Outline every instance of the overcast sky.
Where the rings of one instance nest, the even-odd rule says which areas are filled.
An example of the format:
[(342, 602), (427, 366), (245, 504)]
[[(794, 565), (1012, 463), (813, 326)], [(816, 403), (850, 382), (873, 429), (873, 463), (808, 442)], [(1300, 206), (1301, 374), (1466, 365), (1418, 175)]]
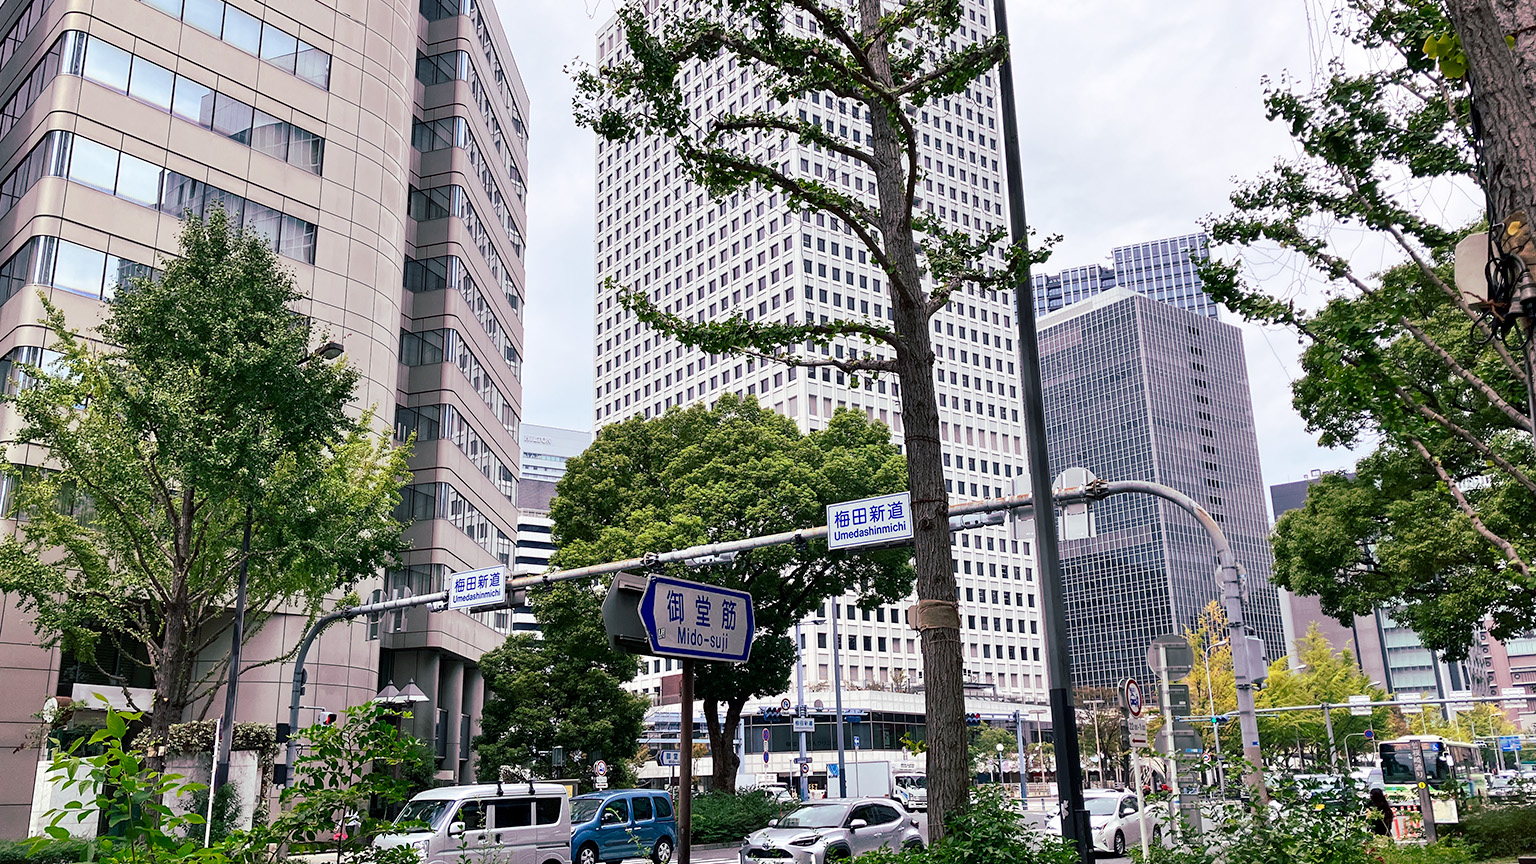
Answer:
[[(1252, 177), (1295, 150), (1284, 130), (1263, 118), (1261, 77), (1290, 73), (1306, 80), (1335, 46), (1326, 29), (1325, 0), (1234, 1), (1230, 0), (1009, 0), (1023, 149), (1023, 167), (1029, 222), (1040, 233), (1065, 235), (1046, 271), (1104, 261), (1113, 246), (1193, 232), (1205, 215), (1224, 211), (1235, 179)], [(563, 67), (575, 58), (592, 59), (595, 30), (614, 12), (614, 0), (496, 0), (521, 75), (531, 97), (524, 422), (585, 430), (592, 426), (592, 338), (594, 203), (594, 139), (570, 120), (571, 85)], [(1354, 454), (1320, 449), (1290, 405), (1289, 383), (1297, 372), (1295, 336), (1243, 325), (1265, 483), (1299, 480), (1312, 470), (1352, 466)], [(1276, 292), (1295, 292), (1300, 276), (1278, 264), (1263, 274)]]

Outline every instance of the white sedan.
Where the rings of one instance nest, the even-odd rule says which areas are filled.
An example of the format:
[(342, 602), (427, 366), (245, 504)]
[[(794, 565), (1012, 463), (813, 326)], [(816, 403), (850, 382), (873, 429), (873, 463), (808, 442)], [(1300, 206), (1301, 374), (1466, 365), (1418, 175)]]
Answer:
[[(1141, 844), (1141, 822), (1135, 793), (1101, 789), (1084, 790), (1085, 806), (1088, 812), (1094, 847), (1097, 851), (1124, 857), (1127, 848)], [(1149, 804), (1147, 818), (1151, 844), (1162, 845), (1163, 828), (1157, 806)], [(1046, 830), (1056, 833), (1062, 833), (1060, 815), (1053, 815), (1047, 820)]]

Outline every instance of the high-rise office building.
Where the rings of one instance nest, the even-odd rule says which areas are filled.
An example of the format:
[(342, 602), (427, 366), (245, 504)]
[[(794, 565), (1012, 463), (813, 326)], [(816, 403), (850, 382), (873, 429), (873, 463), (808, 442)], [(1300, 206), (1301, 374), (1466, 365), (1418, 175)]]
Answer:
[(1209, 258), (1208, 237), (1202, 233), (1143, 242), (1114, 248), (1111, 253), (1114, 264), (1112, 268), (1096, 265), (1068, 269), (1054, 275), (1036, 274), (1033, 279), (1037, 318), (1116, 287), (1126, 288), (1165, 303), (1212, 318), (1217, 317), (1217, 303), (1204, 292), (1197, 264)]
[[(1268, 658), (1284, 652), (1278, 597), (1268, 578), (1272, 570), (1268, 523), (1241, 332), (1235, 327), (1117, 286), (1039, 319), (1050, 459), (1054, 471), (1083, 466), (1104, 480), (1146, 480), (1165, 484), (1194, 497), (1220, 524), (1246, 574), (1246, 619), (1252, 633), (1264, 639)], [(1093, 505), (1097, 536), (1062, 541), (1061, 550), (1068, 624), (1072, 637), (1075, 684), (1112, 687), (1125, 678), (1147, 676), (1144, 654), (1152, 638), (1192, 627), (1207, 602), (1221, 597), (1211, 542), (1194, 518), (1168, 502), (1148, 496), (1123, 494)]]
[[(581, 454), (592, 441), (591, 433), (565, 429), (524, 424), (522, 428), (522, 472), (519, 487), (518, 531), (516, 557), (519, 572), (541, 572), (547, 568), (555, 547), (552, 535), (553, 522), (550, 516), (550, 506), (559, 479), (565, 475), (567, 461)], [(514, 621), (515, 629), (538, 629), (525, 609), (518, 609)]]
[[(267, 239), (292, 271), (306, 299), (297, 310), (329, 328), (363, 376), (357, 406), (377, 406), (399, 435), (417, 435), (401, 514), (415, 520), (403, 568), (361, 588), (380, 596), (440, 589), (444, 573), (511, 561), (515, 523), (521, 356), (528, 102), (493, 7), (482, 0), (114, 0), (29, 0), (0, 8), (0, 358), (35, 361), (45, 343), (36, 293), (43, 290), (73, 321), (88, 326), (121, 281), (176, 253), (180, 215), (219, 203)], [(476, 660), (510, 629), (508, 614), (416, 611), (331, 628), (310, 656), (305, 702), (335, 710), (369, 700), (384, 684), (414, 682), (429, 698), (415, 708), (411, 731), (435, 747), (439, 780), (459, 783), (473, 777), (469, 744), (483, 695)], [(26, 618), (9, 605), (0, 628), (0, 673), (11, 696), (0, 718), (8, 742), (21, 745), (36, 728), (35, 713), (48, 697), (130, 692), (146, 706), (147, 672), (128, 658), (107, 657), (108, 670), (38, 646)], [(40, 755), (34, 745), (0, 750), (0, 836), (26, 835)], [(274, 663), (242, 673), (238, 720), (286, 722), (292, 664)], [(249, 664), (281, 655), (295, 647), (307, 625), (304, 617), (279, 614), (244, 649)], [(36, 463), (44, 455), (12, 447), (7, 460)], [(14, 434), (16, 418), (0, 415), (5, 437)]]
[[(886, 278), (848, 228), (826, 214), (796, 214), (777, 192), (751, 187), (718, 201), (687, 179), (666, 141), (646, 140), (628, 144), (599, 143), (597, 155), (597, 270), (595, 422), (598, 426), (638, 415), (652, 418), (673, 407), (713, 401), (727, 391), (749, 396), (795, 420), (802, 430), (820, 430), (838, 408), (850, 408), (889, 425), (899, 443), (902, 432), (901, 382), (888, 379), (854, 385), (836, 370), (788, 368), (743, 357), (709, 355), (660, 336), (623, 309), (605, 280), (645, 291), (668, 312), (705, 322), (737, 314), (754, 321), (802, 322), (836, 317), (891, 321)], [(954, 500), (997, 496), (1024, 470), (1011, 295), (967, 292), (933, 320), (946, 477)], [(970, 680), (1010, 697), (1042, 696), (1045, 684), (1037, 586), (1029, 548), (1002, 527), (962, 532), (953, 540), (961, 604), (965, 668)], [(1005, 221), (996, 73), (989, 73), (965, 91), (915, 114), (922, 141), (922, 208), (957, 229), (983, 232)], [(724, 57), (686, 64), (679, 72), (687, 106), (699, 112), (769, 110), (823, 124), (858, 146), (869, 129), (861, 105), (823, 92), (781, 107), (750, 71)], [(917, 634), (904, 623), (898, 604), (865, 611), (838, 597), (826, 612), (841, 615), (843, 682), (884, 686), (923, 683)], [(871, 173), (848, 157), (766, 135), (752, 155), (876, 206)], [(807, 681), (831, 680), (832, 657), (827, 623), (807, 626)], [(957, 42), (974, 43), (993, 33), (989, 6), (967, 0)], [(621, 26), (615, 19), (598, 32), (599, 64), (627, 57)], [(649, 660), (636, 686), (660, 698), (666, 661)], [(838, 357), (872, 348), (857, 340), (842, 340), (824, 350)], [(810, 38), (816, 23), (797, 15), (785, 22), (790, 31)]]

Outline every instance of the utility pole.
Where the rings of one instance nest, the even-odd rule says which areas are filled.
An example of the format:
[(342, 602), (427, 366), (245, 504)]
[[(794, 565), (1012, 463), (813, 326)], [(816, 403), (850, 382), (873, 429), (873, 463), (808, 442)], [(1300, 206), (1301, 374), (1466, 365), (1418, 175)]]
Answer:
[[(835, 737), (838, 753), (837, 765), (839, 798), (847, 798), (845, 736), (842, 695), (839, 635), (838, 622), (841, 610), (838, 603), (834, 600), (831, 632), (833, 641), (832, 657), (833, 661), (835, 724)], [(829, 782), (827, 793), (830, 798), (831, 791)]]
[[(1095, 857), (1090, 824), (1083, 796), (1083, 774), (1078, 752), (1071, 654), (1071, 634), (1067, 632), (1062, 573), (1058, 544), (1058, 527), (1053, 508), (1043, 504), (1052, 501), (1052, 473), (1049, 462), (1038, 337), (1036, 330), (1032, 278), (1027, 269), (1014, 292), (1019, 331), (1021, 408), (1033, 500), (1043, 503), (1036, 509), (1035, 548), (1046, 637), (1047, 671), (1055, 747), (1073, 757), (1058, 761), (1057, 780), (1064, 838), (1075, 846), (1082, 864), (1093, 864)], [(1028, 229), (1025, 213), (1021, 152), (1010, 50), (998, 67), (1011, 235), (1015, 245), (1028, 246)], [(1008, 38), (1006, 0), (994, 0), (993, 6), (997, 32)]]
[(693, 734), (694, 669), (692, 659), (681, 659), (680, 712), (680, 753), (678, 805), (678, 864), (691, 864), (692, 785), (694, 773)]

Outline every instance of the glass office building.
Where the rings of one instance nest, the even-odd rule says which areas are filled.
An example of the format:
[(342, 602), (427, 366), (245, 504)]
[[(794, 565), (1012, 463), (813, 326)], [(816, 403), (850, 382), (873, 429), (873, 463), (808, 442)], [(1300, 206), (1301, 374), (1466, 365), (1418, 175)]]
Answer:
[(1096, 265), (1069, 269), (1054, 275), (1036, 274), (1033, 279), (1037, 317), (1065, 308), (1075, 303), (1116, 287), (1125, 288), (1165, 303), (1211, 318), (1217, 318), (1217, 303), (1205, 293), (1197, 268), (1198, 262), (1209, 259), (1209, 239), (1203, 232), (1189, 235), (1149, 241), (1118, 247), (1112, 250), (1113, 268)]
[[(1235, 327), (1117, 286), (1039, 320), (1050, 458), (1054, 473), (1079, 465), (1106, 480), (1146, 480), (1166, 484), (1194, 497), (1221, 524), (1246, 574), (1248, 624), (1265, 641), (1268, 658), (1284, 652), (1278, 596), (1269, 582), (1272, 560), (1267, 541), (1269, 530), (1241, 332)], [(1192, 626), (1205, 604), (1220, 597), (1213, 548), (1197, 521), (1172, 504), (1148, 496), (1124, 495), (1095, 504), (1096, 536), (1062, 542), (1067, 614), (1073, 645), (1074, 685), (1113, 687), (1125, 678), (1148, 676), (1143, 655), (1152, 638)]]

